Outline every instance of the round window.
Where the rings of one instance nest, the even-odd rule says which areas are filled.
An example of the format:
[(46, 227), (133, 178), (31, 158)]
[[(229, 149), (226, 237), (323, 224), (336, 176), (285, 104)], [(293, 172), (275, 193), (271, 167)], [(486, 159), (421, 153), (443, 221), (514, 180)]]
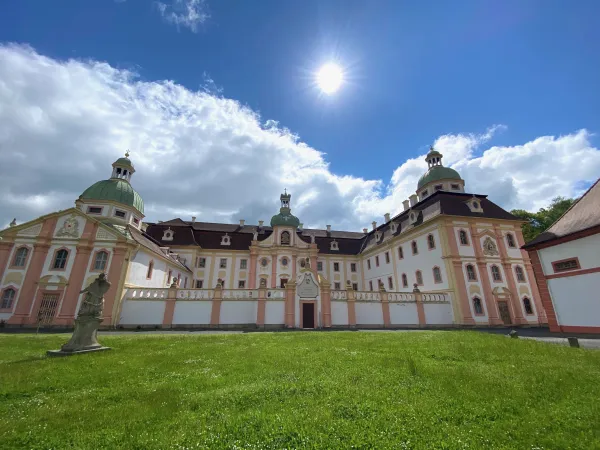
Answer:
[(261, 265), (264, 267), (266, 267), (268, 264), (268, 260), (267, 258), (263, 258), (261, 261)]
[(283, 266), (287, 266), (288, 264), (288, 259), (285, 257), (281, 259), (281, 263)]
[(476, 210), (477, 208), (478, 210), (479, 206), (478, 202), (473, 202), (473, 206)]

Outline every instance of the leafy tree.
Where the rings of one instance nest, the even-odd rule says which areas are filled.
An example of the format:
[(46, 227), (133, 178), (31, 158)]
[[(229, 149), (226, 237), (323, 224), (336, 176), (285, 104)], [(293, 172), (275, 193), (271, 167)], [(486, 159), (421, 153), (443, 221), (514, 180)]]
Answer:
[(552, 201), (548, 208), (541, 208), (538, 212), (534, 213), (523, 210), (516, 209), (511, 211), (513, 215), (527, 221), (522, 227), (523, 234), (525, 242), (528, 242), (544, 231), (548, 229), (555, 221), (559, 219), (576, 200), (562, 197), (555, 197)]

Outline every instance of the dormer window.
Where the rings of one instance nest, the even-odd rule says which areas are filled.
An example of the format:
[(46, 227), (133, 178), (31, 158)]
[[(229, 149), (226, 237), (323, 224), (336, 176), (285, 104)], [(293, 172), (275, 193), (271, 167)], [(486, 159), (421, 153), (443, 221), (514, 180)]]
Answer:
[(409, 216), (409, 218), (410, 224), (414, 224), (416, 221), (418, 216), (416, 212), (411, 212)]
[(451, 184), (451, 189), (454, 190), (459, 190), (460, 188), (459, 184)]
[(230, 238), (230, 237), (226, 232), (226, 234), (222, 236), (221, 245), (227, 246), (231, 245)]
[(437, 185), (434, 187), (435, 191), (439, 191), (443, 189), (443, 185)]
[(174, 232), (169, 228), (165, 230), (164, 229), (162, 240), (165, 241), (171, 241), (173, 240)]
[(483, 211), (482, 209), (480, 200), (475, 197), (474, 197), (468, 201), (467, 204), (468, 205), (471, 212), (482, 213)]
[(119, 210), (115, 210), (114, 216), (121, 218), (125, 218), (126, 216), (126, 215), (125, 211)]
[(379, 242), (382, 236), (382, 233), (379, 231), (378, 230), (375, 234), (375, 238), (376, 242)]
[(90, 214), (98, 214), (98, 215), (102, 213), (102, 207), (97, 207), (89, 206), (87, 209), (87, 213)]
[(423, 190), (425, 191), (422, 191), (421, 195), (423, 198), (427, 196), (428, 194), (428, 190)]
[(330, 250), (337, 251), (339, 250), (338, 242), (336, 240), (332, 240), (330, 244)]
[(391, 222), (390, 227), (391, 233), (394, 234), (397, 232), (398, 228), (398, 227), (397, 223), (393, 222)]

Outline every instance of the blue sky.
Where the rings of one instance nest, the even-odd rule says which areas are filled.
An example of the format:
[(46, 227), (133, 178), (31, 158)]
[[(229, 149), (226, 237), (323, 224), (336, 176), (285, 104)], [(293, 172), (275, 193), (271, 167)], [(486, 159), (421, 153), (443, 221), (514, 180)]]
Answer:
[[(600, 121), (600, 59), (600, 28), (595, 21), (600, 15), (600, 1), (353, 1), (275, 1), (193, 0), (165, 1), (162, 14), (158, 3), (144, 0), (61, 1), (23, 0), (0, 6), (0, 44), (15, 43), (32, 47), (35, 53), (61, 65), (69, 59), (105, 62), (114, 69), (134, 71), (139, 77), (130, 83), (170, 80), (190, 92), (198, 91), (210, 77), (226, 99), (232, 99), (297, 134), (302, 142), (324, 154), (323, 160), (331, 175), (381, 181), (372, 191), (344, 199), (356, 208), (357, 198), (380, 202), (375, 209), (365, 208), (361, 215), (341, 213), (338, 223), (354, 227), (371, 215), (402, 207), (399, 197), (408, 193), (397, 178), (418, 176), (405, 162), (426, 152), (428, 146), (446, 136), (450, 141), (448, 152), (457, 156), (448, 161), (467, 171), (486, 166), (479, 158), (491, 147), (515, 148), (545, 137), (571, 137), (576, 140), (579, 130), (586, 130), (583, 144), (577, 148), (593, 161), (600, 155), (594, 147)], [(574, 195), (596, 177), (589, 171), (572, 175), (568, 182), (540, 198), (540, 193), (520, 193), (533, 180), (514, 178), (510, 181), (511, 193), (496, 193), (504, 207), (537, 207), (553, 195)], [(336, 94), (327, 97), (314, 87), (314, 73), (322, 63), (335, 60), (345, 69), (347, 80)], [(209, 17), (193, 26), (168, 22), (168, 12), (191, 1), (195, 9)], [(208, 207), (207, 217), (227, 217), (238, 212), (233, 204), (220, 211)], [(466, 181), (473, 186), (486, 172), (481, 170)], [(189, 202), (171, 212), (194, 212)], [(490, 137), (482, 138), (493, 125), (501, 125)], [(557, 183), (545, 180), (548, 189)], [(337, 186), (343, 198), (346, 188)], [(459, 143), (461, 136), (472, 141)], [(482, 182), (481, 189), (492, 186)], [(254, 153), (260, 158), (260, 146)]]

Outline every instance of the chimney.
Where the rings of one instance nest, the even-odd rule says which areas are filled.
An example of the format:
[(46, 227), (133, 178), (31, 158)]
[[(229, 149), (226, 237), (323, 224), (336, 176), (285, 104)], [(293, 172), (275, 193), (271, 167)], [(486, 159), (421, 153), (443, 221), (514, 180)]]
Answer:
[(331, 232), (331, 225), (326, 225), (327, 231), (327, 232)]
[(409, 200), (405, 200), (402, 202), (403, 204), (404, 211), (408, 210), (410, 208), (409, 204)]
[(386, 213), (384, 216), (385, 222), (383, 223), (386, 223), (390, 221), (390, 213)]
[(192, 216), (192, 224), (195, 223), (196, 219), (196, 216)]
[(300, 223), (298, 227), (298, 228), (301, 232), (303, 229), (303, 223)]
[(163, 223), (163, 221), (159, 220), (158, 223)]
[(377, 223), (378, 222), (374, 221), (373, 220), (372, 225), (373, 230), (375, 230), (377, 227)]
[(363, 228), (363, 232), (364, 234), (368, 234), (368, 228)]
[(259, 220), (258, 222), (258, 226), (259, 228), (263, 227), (264, 222), (263, 220)]
[(243, 227), (245, 223), (245, 219), (240, 219), (239, 222), (240, 227)]
[(410, 206), (412, 207), (418, 203), (418, 198), (416, 194), (412, 194), (414, 195), (409, 196)]

